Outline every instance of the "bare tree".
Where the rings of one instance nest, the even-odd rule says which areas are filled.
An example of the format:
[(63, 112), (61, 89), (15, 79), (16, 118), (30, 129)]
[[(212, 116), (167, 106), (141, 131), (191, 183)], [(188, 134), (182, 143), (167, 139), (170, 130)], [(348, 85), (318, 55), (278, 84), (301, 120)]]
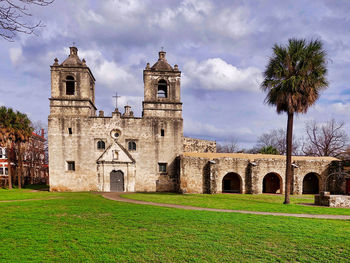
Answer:
[(303, 144), (302, 149), (303, 153), (307, 155), (316, 156), (332, 156), (336, 157), (340, 155), (346, 151), (347, 147), (348, 137), (344, 129), (344, 122), (338, 122), (333, 119), (323, 124), (318, 124), (314, 121), (306, 123), (305, 127), (306, 133), (306, 139)]
[(46, 179), (48, 173), (47, 168), (47, 158), (46, 160), (47, 152), (47, 141), (45, 137), (47, 127), (40, 122), (33, 123), (34, 132), (28, 143), (26, 145), (25, 154), (24, 152), (26, 167), (27, 165), (27, 183), (32, 184), (38, 183), (42, 183), (43, 179)]
[[(265, 133), (258, 137), (258, 139), (257, 144), (255, 148), (261, 149), (265, 147), (269, 147), (270, 146), (276, 149), (281, 155), (285, 155), (286, 153), (286, 130), (284, 129), (274, 129), (267, 133)], [(293, 144), (292, 142), (293, 147), (292, 151), (293, 155), (298, 155), (298, 151), (299, 147), (300, 144), (298, 139), (294, 138), (293, 139)]]
[(29, 11), (29, 5), (46, 6), (50, 4), (55, 0), (0, 0), (0, 36), (5, 39), (9, 41), (13, 41), (13, 39), (16, 35), (18, 33), (30, 34), (35, 33), (35, 29), (44, 25), (40, 21), (34, 24), (26, 22), (26, 18), (33, 16)]
[(220, 153), (230, 153), (237, 152), (239, 148), (238, 145), (237, 139), (233, 137), (230, 137), (228, 141), (223, 144), (217, 144), (217, 152)]

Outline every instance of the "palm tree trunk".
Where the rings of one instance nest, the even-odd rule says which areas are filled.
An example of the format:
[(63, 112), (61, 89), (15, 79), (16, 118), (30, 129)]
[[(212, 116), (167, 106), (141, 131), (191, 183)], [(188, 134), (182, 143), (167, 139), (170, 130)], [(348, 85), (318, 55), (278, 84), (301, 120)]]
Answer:
[(290, 204), (290, 195), (291, 187), (292, 169), (291, 165), (292, 149), (292, 142), (293, 122), (293, 118), (294, 114), (292, 113), (288, 113), (287, 128), (286, 144), (287, 148), (286, 155), (286, 167), (285, 186), (285, 199), (284, 204)]

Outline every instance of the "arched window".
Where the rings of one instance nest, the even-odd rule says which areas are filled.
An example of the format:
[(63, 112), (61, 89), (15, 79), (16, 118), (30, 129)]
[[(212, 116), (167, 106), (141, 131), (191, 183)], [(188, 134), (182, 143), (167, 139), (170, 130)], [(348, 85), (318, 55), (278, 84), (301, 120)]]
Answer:
[(0, 159), (4, 158), (3, 150), (0, 146)]
[(70, 76), (67, 76), (66, 79), (66, 95), (74, 95), (75, 91), (75, 84), (74, 77)]
[(130, 141), (128, 144), (128, 150), (131, 151), (136, 151), (136, 143), (134, 141)]
[(160, 98), (166, 98), (168, 97), (167, 90), (167, 82), (164, 80), (162, 79), (158, 81), (158, 90), (157, 97)]
[(101, 150), (105, 149), (105, 142), (101, 140), (97, 142), (97, 149)]

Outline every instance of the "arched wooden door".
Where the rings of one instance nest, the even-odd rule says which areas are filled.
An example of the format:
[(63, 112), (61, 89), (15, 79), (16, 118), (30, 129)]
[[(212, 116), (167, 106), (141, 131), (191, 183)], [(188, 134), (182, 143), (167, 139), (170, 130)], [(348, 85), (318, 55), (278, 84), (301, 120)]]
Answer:
[(123, 192), (124, 190), (124, 174), (120, 170), (118, 171), (112, 171), (110, 174), (110, 191), (113, 192)]

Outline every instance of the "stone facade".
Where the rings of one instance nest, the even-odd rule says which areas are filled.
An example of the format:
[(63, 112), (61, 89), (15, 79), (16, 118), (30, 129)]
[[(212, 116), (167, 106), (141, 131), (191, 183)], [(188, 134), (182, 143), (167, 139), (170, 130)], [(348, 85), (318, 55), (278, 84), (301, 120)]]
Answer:
[(183, 148), (184, 152), (208, 152), (215, 153), (216, 151), (216, 142), (207, 140), (184, 137), (184, 144)]
[(183, 151), (183, 131), (182, 104), (180, 100), (180, 80), (181, 74), (176, 64), (173, 68), (168, 64), (163, 51), (159, 52), (159, 58), (152, 68), (148, 63), (143, 73), (144, 81), (144, 96), (142, 117), (134, 117), (130, 107), (126, 106), (123, 114), (116, 109), (111, 116), (105, 116), (101, 110), (96, 117), (95, 96), (95, 79), (91, 71), (87, 66), (85, 60), (79, 60), (77, 47), (71, 47), (69, 56), (61, 65), (56, 58), (54, 63), (51, 67), (51, 85), (50, 114), (48, 119), (49, 129), (50, 191), (110, 191), (111, 187), (112, 172), (120, 171), (123, 175), (122, 182), (124, 191), (178, 191), (178, 171), (177, 158)]
[[(264, 192), (269, 193), (283, 193), (285, 181), (284, 177), (285, 171), (285, 156), (277, 155), (247, 154), (233, 153), (184, 153), (180, 159), (180, 192), (187, 193), (215, 193), (230, 192), (259, 194)], [(328, 175), (329, 164), (336, 159), (331, 157), (307, 157), (295, 156), (292, 158), (293, 164), (293, 180), (292, 193), (295, 194), (318, 192), (324, 190), (324, 182)], [(235, 189), (225, 189), (225, 178), (231, 173), (231, 184), (235, 185)], [(230, 188), (228, 183), (226, 188)]]

